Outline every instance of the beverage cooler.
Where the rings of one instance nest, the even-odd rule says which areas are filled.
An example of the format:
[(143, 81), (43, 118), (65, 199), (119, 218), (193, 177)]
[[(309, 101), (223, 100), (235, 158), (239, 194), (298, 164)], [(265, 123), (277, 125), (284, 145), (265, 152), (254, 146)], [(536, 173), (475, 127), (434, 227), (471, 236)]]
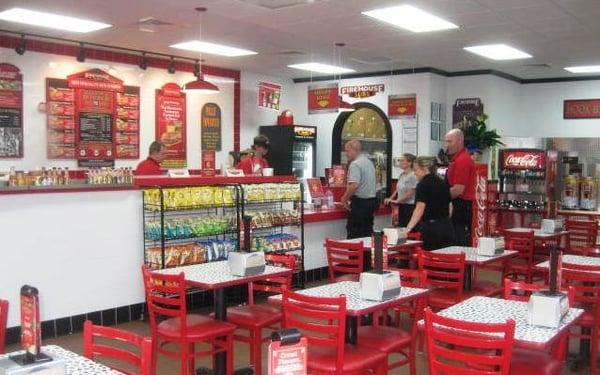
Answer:
[(546, 150), (538, 149), (501, 149), (500, 153), (499, 174), (499, 186), (498, 199), (496, 203), (496, 209), (499, 213), (498, 222), (499, 228), (507, 228), (521, 226), (525, 227), (532, 226), (540, 222), (544, 214), (551, 188), (552, 176), (552, 171), (548, 171), (547, 155)]
[(317, 131), (316, 127), (311, 126), (289, 125), (276, 125), (272, 126), (260, 126), (260, 133), (269, 138), (269, 150), (267, 157), (269, 164), (274, 170), (274, 175), (295, 175), (300, 178), (311, 178), (316, 177), (316, 147)]

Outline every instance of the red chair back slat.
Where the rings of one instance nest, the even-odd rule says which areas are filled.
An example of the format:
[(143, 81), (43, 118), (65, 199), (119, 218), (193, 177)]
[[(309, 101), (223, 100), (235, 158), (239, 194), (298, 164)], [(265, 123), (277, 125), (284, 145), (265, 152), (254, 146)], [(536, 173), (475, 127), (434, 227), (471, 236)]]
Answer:
[(567, 264), (567, 267), (573, 266), (570, 268), (565, 268), (564, 265), (561, 273), (563, 287), (571, 287), (575, 290), (574, 301), (575, 306), (579, 306), (589, 311), (599, 310), (600, 304), (600, 272), (590, 272), (590, 266), (585, 266), (571, 265)]
[(317, 346), (335, 348), (336, 352), (336, 374), (342, 375), (344, 352), (345, 327), (346, 323), (346, 297), (342, 295), (338, 297), (316, 297), (303, 295), (286, 289), (283, 293), (283, 328), (298, 328), (307, 339), (309, 346)]
[[(143, 375), (150, 375), (152, 367), (152, 339), (114, 328), (93, 325), (91, 321), (85, 321), (84, 326), (84, 356), (95, 361), (99, 358), (107, 358), (131, 365), (136, 369), (136, 374)], [(113, 360), (108, 366), (116, 370), (125, 374), (134, 374), (125, 368), (115, 366)], [(122, 344), (126, 343), (134, 350), (130, 350)], [(99, 338), (102, 342), (98, 342)], [(115, 344), (119, 346), (110, 345)]]
[[(281, 294), (284, 287), (285, 288), (291, 288), (292, 280), (292, 274), (287, 275), (289, 276), (275, 277), (259, 281), (252, 282), (248, 284), (248, 302), (251, 306), (254, 302), (254, 291), (258, 291)], [(292, 255), (287, 255), (269, 254), (264, 256), (267, 263), (276, 266), (287, 268), (294, 270), (296, 269), (297, 263), (296, 257)]]
[(401, 285), (413, 288), (425, 288), (427, 285), (427, 271), (423, 270), (401, 269), (394, 269), (394, 271), (398, 271), (400, 276), (401, 281)]
[(431, 287), (455, 290), (457, 301), (462, 301), (465, 266), (465, 253), (455, 254), (441, 254), (420, 250), (418, 253), (418, 259), (419, 269), (426, 272), (426, 286)]
[(518, 232), (508, 230), (503, 232), (506, 245), (506, 249), (516, 251), (518, 251), (518, 258), (525, 261), (528, 267), (532, 269), (534, 261), (535, 242), (534, 231)]
[(180, 323), (181, 337), (186, 337), (186, 318), (187, 314), (186, 295), (186, 287), (184, 274), (180, 273), (176, 275), (168, 275), (151, 272), (145, 265), (142, 268), (150, 324), (153, 331), (156, 332), (158, 325), (162, 320), (170, 318), (180, 318)]
[(477, 323), (461, 321), (442, 317), (433, 313), (428, 307), (425, 311), (425, 325), (429, 367), (429, 373), (435, 375), (509, 375), (510, 367), (514, 337), (515, 322), (510, 320), (505, 323)]
[(335, 281), (336, 275), (337, 273), (350, 274), (359, 274), (363, 272), (364, 268), (364, 246), (362, 241), (358, 242), (344, 242), (327, 239), (325, 243), (329, 272), (330, 281)]
[(0, 354), (4, 353), (5, 347), (7, 319), (8, 317), (8, 312), (9, 302), (6, 300), (1, 300), (0, 298)]
[[(508, 278), (504, 280), (504, 287), (503, 298), (507, 300), (511, 300), (524, 302), (528, 302), (532, 293), (543, 290), (548, 288), (545, 285), (529, 283), (517, 281), (513, 281)], [(571, 287), (567, 287), (567, 293), (570, 306), (574, 303), (575, 290)]]
[(595, 221), (584, 221), (570, 220), (566, 222), (566, 230), (569, 231), (567, 238), (567, 250), (572, 251), (576, 251), (581, 248), (587, 248), (595, 246), (598, 234), (598, 223)]

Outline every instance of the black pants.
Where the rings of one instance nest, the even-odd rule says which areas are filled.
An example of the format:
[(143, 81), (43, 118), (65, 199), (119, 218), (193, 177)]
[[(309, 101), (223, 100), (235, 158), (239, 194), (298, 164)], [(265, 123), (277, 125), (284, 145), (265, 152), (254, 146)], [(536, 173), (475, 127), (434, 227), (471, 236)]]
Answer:
[(377, 207), (377, 198), (369, 198), (365, 199), (356, 197), (352, 197), (350, 211), (347, 218), (347, 239), (364, 237), (368, 237), (372, 235), (373, 227), (374, 213)]
[(450, 219), (443, 219), (439, 220), (430, 220), (428, 221), (424, 220), (421, 224), (421, 230), (424, 250), (435, 250), (446, 247), (452, 246), (454, 242), (454, 229)]
[(412, 214), (414, 210), (415, 205), (413, 204), (407, 204), (401, 203), (403, 204), (398, 204), (399, 209), (399, 213), (398, 226), (401, 227), (406, 227), (408, 224), (412, 216)]
[(472, 216), (472, 201), (460, 199), (456, 199), (452, 201), (453, 205), (452, 223), (454, 227), (454, 244), (458, 246), (472, 246), (471, 236)]

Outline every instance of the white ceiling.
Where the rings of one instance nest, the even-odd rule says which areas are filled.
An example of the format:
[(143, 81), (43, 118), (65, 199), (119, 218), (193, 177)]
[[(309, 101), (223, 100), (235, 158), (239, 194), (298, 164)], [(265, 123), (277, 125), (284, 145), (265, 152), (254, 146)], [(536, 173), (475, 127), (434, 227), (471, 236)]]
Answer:
[[(170, 44), (199, 37), (200, 18), (193, 8), (206, 5), (208, 12), (203, 15), (202, 39), (255, 50), (259, 55), (237, 58), (225, 58), (203, 55), (208, 64), (267, 74), (294, 77), (307, 77), (305, 73), (286, 68), (288, 64), (317, 60), (327, 63), (334, 63), (334, 42), (344, 42), (348, 45), (342, 50), (342, 64), (363, 72), (422, 67), (432, 67), (448, 71), (495, 69), (523, 78), (576, 76), (563, 70), (563, 66), (600, 64), (600, 0), (169, 0), (0, 0), (0, 10), (15, 6), (89, 18), (113, 24), (112, 28), (89, 34), (64, 33), (0, 21), (0, 29), (34, 33), (191, 57), (199, 55), (168, 48)], [(458, 30), (416, 34), (379, 23), (363, 15), (360, 11), (408, 3), (447, 19), (461, 26)], [(462, 51), (463, 46), (497, 42), (507, 43), (532, 54), (533, 59), (495, 62)], [(154, 33), (140, 31), (136, 21), (146, 16), (173, 24), (155, 27)], [(551, 67), (529, 66), (525, 64), (547, 64)], [(297, 51), (303, 55), (285, 53), (290, 51)], [(373, 59), (380, 63), (364, 63)]]

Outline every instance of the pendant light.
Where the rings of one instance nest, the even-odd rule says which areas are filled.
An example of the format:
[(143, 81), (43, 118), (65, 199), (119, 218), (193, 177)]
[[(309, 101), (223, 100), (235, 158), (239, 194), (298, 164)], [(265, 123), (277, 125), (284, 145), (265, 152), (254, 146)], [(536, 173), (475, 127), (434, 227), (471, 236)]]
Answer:
[[(338, 111), (341, 112), (351, 112), (355, 111), (355, 108), (348, 102), (344, 101), (342, 96), (340, 94), (339, 96), (339, 100)], [(341, 67), (341, 50), (338, 50), (341, 48), (345, 46), (345, 43), (337, 42), (336, 44), (335, 42), (334, 53), (335, 56), (335, 51), (339, 52), (338, 53), (338, 58), (337, 65)], [(341, 87), (341, 73), (339, 74), (338, 83), (338, 87)], [(334, 77), (335, 79), (335, 74)]]
[[(201, 62), (202, 60), (197, 60), (194, 67), (194, 75), (196, 76), (196, 80), (186, 83), (183, 87), (183, 91), (187, 93), (210, 94), (215, 94), (219, 93), (219, 88), (215, 85), (205, 80), (204, 79), (201, 67)], [(208, 10), (204, 7), (198, 7), (194, 9), (199, 13), (200, 25), (199, 29), (200, 31), (200, 35), (199, 40), (202, 41), (202, 14)]]

